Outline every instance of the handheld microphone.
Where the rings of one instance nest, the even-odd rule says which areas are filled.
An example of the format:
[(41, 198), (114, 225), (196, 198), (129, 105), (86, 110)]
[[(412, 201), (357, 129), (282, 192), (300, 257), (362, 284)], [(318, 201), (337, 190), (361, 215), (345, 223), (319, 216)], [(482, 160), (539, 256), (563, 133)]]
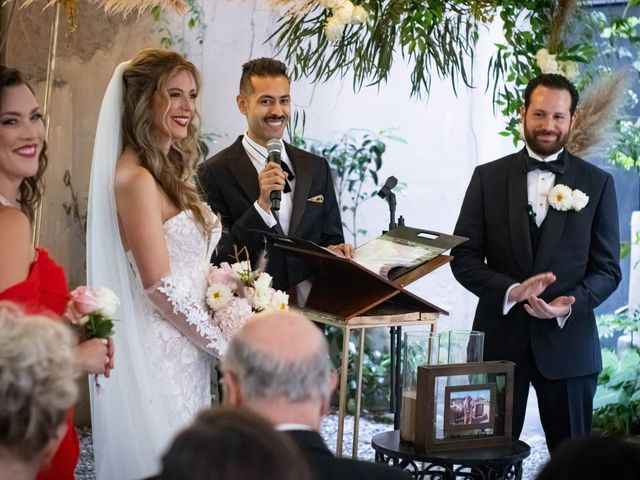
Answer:
[[(266, 146), (268, 153), (268, 162), (273, 162), (280, 166), (281, 164), (281, 158), (282, 144), (280, 139), (272, 139), (267, 142)], [(282, 192), (279, 190), (273, 190), (270, 195), (271, 205), (272, 203), (271, 210), (275, 211), (279, 211), (280, 207), (281, 198)]]

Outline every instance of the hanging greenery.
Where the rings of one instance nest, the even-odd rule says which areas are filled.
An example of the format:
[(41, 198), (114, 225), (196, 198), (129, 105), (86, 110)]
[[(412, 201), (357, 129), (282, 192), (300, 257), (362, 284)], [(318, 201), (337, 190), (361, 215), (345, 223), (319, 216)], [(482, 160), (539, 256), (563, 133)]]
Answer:
[(417, 0), (274, 0), (274, 4), (286, 8), (277, 23), (277, 28), (270, 38), (275, 39), (278, 53), (283, 53), (288, 64), (292, 65), (294, 79), (305, 75), (316, 81), (325, 81), (334, 76), (343, 76), (348, 72), (353, 73), (353, 86), (356, 91), (364, 86), (381, 84), (387, 80), (397, 52), (412, 66), (411, 81), (411, 95), (420, 97), (430, 92), (432, 73), (451, 80), (454, 91), (460, 78), (467, 86), (471, 84), (471, 69), (480, 26), (489, 24), (493, 20), (501, 0), (439, 0), (426, 2)]

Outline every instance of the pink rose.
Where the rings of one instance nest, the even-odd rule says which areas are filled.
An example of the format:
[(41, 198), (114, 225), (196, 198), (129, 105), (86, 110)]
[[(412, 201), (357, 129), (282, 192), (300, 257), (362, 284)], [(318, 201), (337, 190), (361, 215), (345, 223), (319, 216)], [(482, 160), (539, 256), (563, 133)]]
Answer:
[(78, 316), (88, 315), (98, 309), (100, 305), (98, 300), (91, 289), (86, 286), (80, 286), (71, 292), (70, 294), (72, 310)]
[(233, 270), (227, 262), (223, 262), (219, 267), (214, 266), (210, 267), (207, 276), (207, 281), (209, 286), (216, 284), (222, 284), (227, 286), (233, 288), (237, 282), (238, 275)]

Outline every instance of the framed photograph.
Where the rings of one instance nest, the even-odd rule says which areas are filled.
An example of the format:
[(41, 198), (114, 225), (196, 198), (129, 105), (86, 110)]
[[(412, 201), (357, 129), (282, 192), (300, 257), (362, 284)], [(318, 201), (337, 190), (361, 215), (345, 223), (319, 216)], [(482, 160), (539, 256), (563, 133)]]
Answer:
[(506, 361), (494, 361), (458, 364), (423, 366), (418, 367), (418, 375), (416, 395), (415, 432), (415, 448), (427, 451), (441, 451), (507, 444), (511, 442), (513, 394), (513, 380), (514, 364)]
[(443, 430), (448, 437), (460, 436), (458, 437), (480, 435), (484, 432), (493, 432), (497, 399), (496, 398), (496, 384), (481, 384), (479, 385), (445, 386), (444, 421)]

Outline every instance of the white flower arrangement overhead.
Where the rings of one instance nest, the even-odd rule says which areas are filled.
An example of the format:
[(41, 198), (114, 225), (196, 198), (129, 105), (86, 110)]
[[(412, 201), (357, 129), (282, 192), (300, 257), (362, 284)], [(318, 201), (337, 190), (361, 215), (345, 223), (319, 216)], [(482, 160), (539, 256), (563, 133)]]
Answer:
[(320, 3), (323, 8), (330, 10), (331, 14), (326, 20), (323, 31), (328, 40), (335, 42), (341, 39), (347, 24), (354, 25), (359, 25), (364, 23), (369, 19), (369, 14), (363, 6), (359, 5), (355, 5), (349, 0), (320, 0)]
[(571, 80), (575, 79), (579, 74), (579, 68), (576, 62), (569, 60), (565, 61), (557, 60), (556, 55), (551, 53), (545, 48), (540, 48), (536, 54), (536, 62), (542, 73), (560, 74)]
[(566, 185), (562, 184), (557, 184), (549, 191), (548, 196), (549, 205), (556, 210), (563, 211), (573, 210), (577, 212), (582, 210), (588, 204), (589, 198), (585, 193), (577, 189), (572, 189)]

